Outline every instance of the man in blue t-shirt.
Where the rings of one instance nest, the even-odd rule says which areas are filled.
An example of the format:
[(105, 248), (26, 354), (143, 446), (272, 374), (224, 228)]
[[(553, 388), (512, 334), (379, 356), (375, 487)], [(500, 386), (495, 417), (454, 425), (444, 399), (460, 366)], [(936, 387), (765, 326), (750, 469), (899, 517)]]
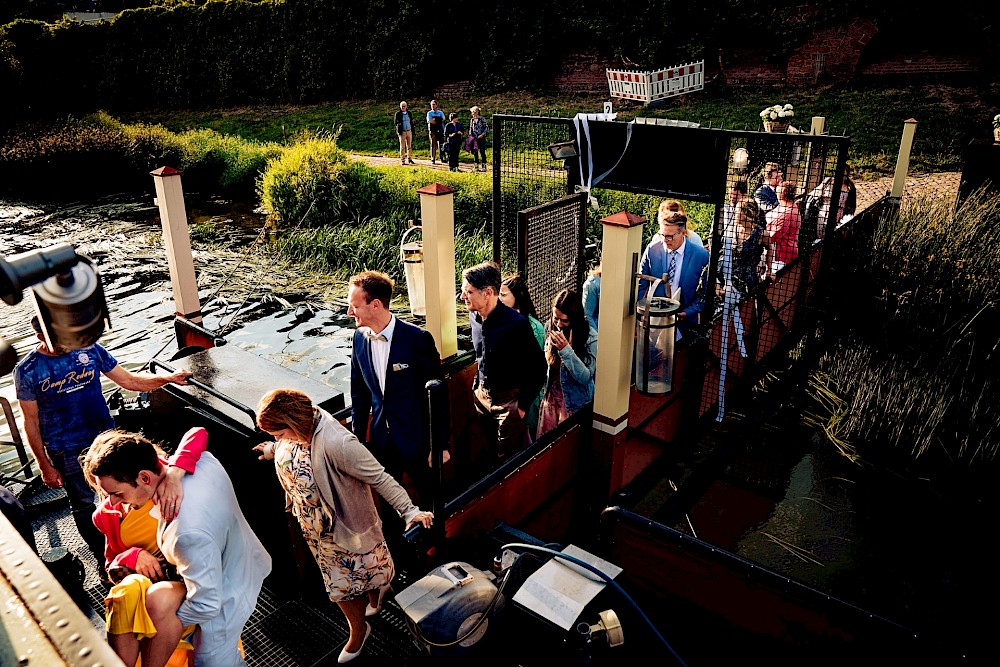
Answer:
[(430, 105), (430, 109), (426, 115), (432, 164), (436, 164), (438, 158), (443, 159), (440, 152), (440, 148), (444, 140), (444, 131), (446, 123), (446, 117), (444, 113), (438, 106), (437, 100), (431, 100)]
[(48, 349), (37, 316), (32, 318), (31, 323), (40, 341), (38, 347), (24, 358), (14, 369), (16, 393), (24, 420), (25, 432), (45, 484), (51, 488), (65, 488), (78, 530), (102, 566), (104, 561), (104, 538), (97, 530), (92, 521), (95, 497), (81, 470), (78, 458), (98, 434), (115, 426), (103, 395), (100, 378), (102, 373), (123, 389), (135, 391), (152, 391), (169, 383), (184, 384), (191, 373), (185, 369), (169, 375), (158, 376), (148, 373), (133, 373), (121, 367), (111, 354), (98, 344), (78, 350)]

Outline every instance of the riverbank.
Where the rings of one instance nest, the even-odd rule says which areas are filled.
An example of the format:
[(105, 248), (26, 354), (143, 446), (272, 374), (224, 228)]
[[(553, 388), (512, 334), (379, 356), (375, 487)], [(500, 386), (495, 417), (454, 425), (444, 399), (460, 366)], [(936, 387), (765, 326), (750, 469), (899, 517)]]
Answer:
[[(807, 130), (812, 116), (824, 116), (828, 133), (852, 136), (849, 158), (862, 180), (892, 175), (904, 122), (911, 117), (919, 121), (910, 163), (913, 174), (960, 170), (964, 148), (973, 138), (990, 136), (993, 105), (974, 88), (966, 86), (928, 85), (866, 86), (859, 84), (817, 86), (800, 89), (725, 89), (712, 87), (647, 107), (626, 100), (612, 100), (619, 120), (630, 120), (638, 116), (678, 119), (713, 127), (755, 129), (760, 126), (759, 111), (778, 102), (794, 104), (794, 125)], [(338, 144), (348, 152), (391, 158), (398, 155), (398, 146), (392, 122), (399, 100), (351, 100), (303, 106), (273, 105), (199, 111), (164, 111), (154, 109), (124, 117), (131, 122), (155, 123), (177, 132), (200, 127), (255, 141), (287, 143), (301, 130), (339, 131)], [(471, 105), (480, 105), (486, 118), (499, 113), (571, 117), (579, 112), (600, 112), (607, 97), (594, 95), (540, 95), (520, 92), (478, 97), (465, 96), (436, 100), (445, 112), (455, 111), (466, 124)], [(429, 98), (407, 99), (410, 110), (420, 121), (429, 107)], [(418, 130), (414, 135), (415, 155), (429, 158), (426, 134)]]

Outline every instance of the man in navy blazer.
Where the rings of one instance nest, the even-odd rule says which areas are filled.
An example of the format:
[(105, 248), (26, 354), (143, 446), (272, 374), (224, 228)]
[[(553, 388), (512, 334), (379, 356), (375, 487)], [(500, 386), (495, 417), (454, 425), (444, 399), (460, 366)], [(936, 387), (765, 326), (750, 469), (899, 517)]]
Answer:
[[(667, 279), (658, 287), (655, 296), (669, 296), (679, 288), (681, 309), (677, 314), (678, 339), (682, 339), (687, 333), (690, 326), (698, 324), (699, 315), (704, 305), (705, 285), (703, 274), (710, 260), (709, 252), (704, 248), (687, 242), (685, 237), (687, 218), (684, 213), (672, 212), (660, 219), (660, 233), (663, 238), (655, 237), (645, 249), (641, 262), (640, 274), (658, 277), (668, 274), (672, 256), (674, 263), (674, 274), (670, 282), (670, 293), (666, 290)], [(651, 282), (640, 278), (637, 299), (645, 299)]]
[[(441, 378), (440, 356), (432, 336), (428, 331), (398, 319), (389, 310), (394, 281), (385, 273), (366, 271), (349, 278), (348, 315), (353, 317), (358, 327), (353, 336), (351, 372), (352, 421), (354, 434), (366, 445), (394, 478), (401, 482), (403, 471), (410, 477), (419, 495), (428, 478), (430, 455), (426, 382)], [(446, 449), (445, 461), (450, 457)]]

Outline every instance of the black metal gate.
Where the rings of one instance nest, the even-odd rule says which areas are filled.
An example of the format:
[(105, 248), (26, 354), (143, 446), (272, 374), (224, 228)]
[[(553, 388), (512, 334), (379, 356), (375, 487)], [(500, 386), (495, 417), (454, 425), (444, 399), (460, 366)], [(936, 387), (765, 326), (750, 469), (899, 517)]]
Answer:
[[(575, 136), (572, 119), (506, 115), (495, 115), (492, 120), (495, 142), (493, 172), (493, 259), (506, 271), (522, 266), (517, 254), (517, 229), (519, 212), (560, 198), (572, 192), (568, 174), (562, 163), (553, 159), (548, 148), (550, 144), (574, 140)], [(576, 252), (576, 243), (567, 238), (566, 254)]]
[(532, 299), (543, 320), (547, 318), (549, 307), (557, 293), (566, 287), (581, 293), (584, 272), (583, 257), (587, 224), (587, 194), (577, 193), (552, 202), (533, 207), (518, 213), (517, 239), (517, 268), (526, 279)]

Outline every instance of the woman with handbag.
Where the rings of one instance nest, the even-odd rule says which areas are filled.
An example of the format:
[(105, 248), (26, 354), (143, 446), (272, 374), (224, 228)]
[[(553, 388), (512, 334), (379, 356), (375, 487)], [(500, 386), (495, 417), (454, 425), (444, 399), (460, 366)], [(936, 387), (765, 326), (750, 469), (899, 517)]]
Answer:
[(470, 138), (474, 142), (471, 148), (475, 163), (475, 171), (486, 172), (486, 142), (489, 131), (489, 126), (486, 120), (481, 115), (481, 110), (479, 106), (473, 106), (470, 110), (472, 117), (470, 124)]

